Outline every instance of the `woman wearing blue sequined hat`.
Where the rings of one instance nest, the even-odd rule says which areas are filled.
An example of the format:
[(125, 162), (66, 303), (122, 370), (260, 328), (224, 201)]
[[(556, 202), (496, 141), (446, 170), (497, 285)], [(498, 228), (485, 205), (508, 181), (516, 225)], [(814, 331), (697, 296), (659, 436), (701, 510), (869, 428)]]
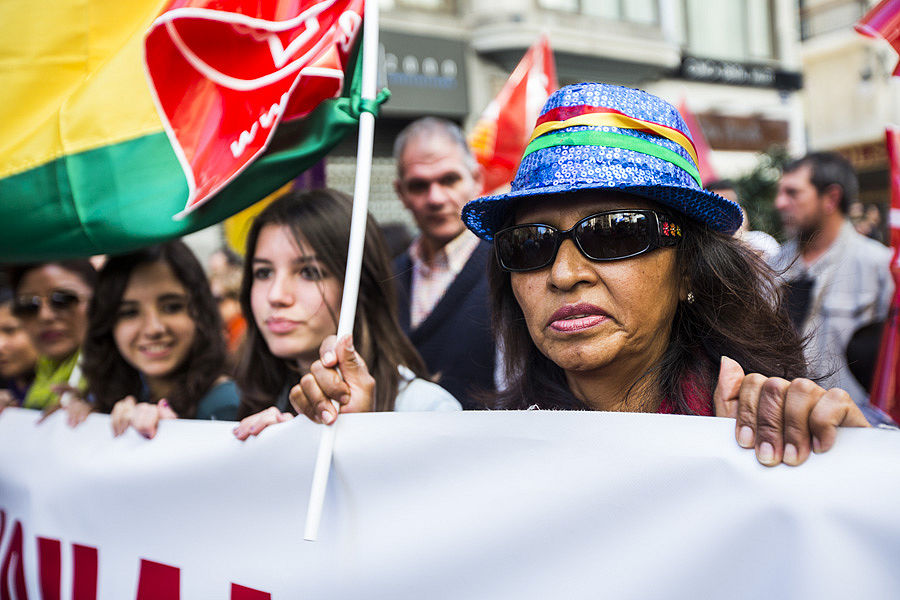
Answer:
[(505, 358), (507, 389), (497, 397), (497, 407), (658, 412), (736, 417), (736, 438), (743, 447), (754, 448), (762, 464), (800, 464), (813, 452), (829, 449), (839, 426), (868, 426), (858, 408), (843, 390), (824, 390), (808, 379), (800, 339), (773, 298), (779, 298), (768, 267), (729, 235), (742, 223), (739, 206), (701, 187), (695, 150), (686, 125), (673, 105), (640, 90), (587, 82), (558, 90), (546, 103), (509, 192), (471, 201), (461, 213), (468, 227), (481, 238), (494, 243), (496, 258), (491, 268), (494, 323)]

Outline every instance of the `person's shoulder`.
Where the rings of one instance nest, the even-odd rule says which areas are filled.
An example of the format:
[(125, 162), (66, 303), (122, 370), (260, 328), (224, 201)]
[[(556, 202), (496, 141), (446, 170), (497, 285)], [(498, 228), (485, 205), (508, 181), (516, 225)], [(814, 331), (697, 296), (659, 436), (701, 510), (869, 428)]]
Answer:
[(393, 258), (392, 263), (393, 271), (395, 276), (401, 275), (411, 270), (413, 265), (411, 255), (409, 249), (407, 249), (400, 254)]
[(409, 247), (405, 250), (393, 258), (393, 263), (395, 267), (400, 265), (411, 264), (411, 257)]
[(224, 377), (219, 379), (198, 403), (195, 419), (206, 420), (224, 420), (231, 421), (236, 419), (238, 407), (240, 402), (240, 395), (237, 386), (233, 380)]
[(862, 234), (853, 230), (853, 238), (856, 244), (866, 248), (874, 252), (886, 255), (890, 255), (891, 251), (889, 247), (879, 241)]
[(492, 256), (493, 252), (493, 247), (492, 243), (479, 239), (479, 241), (475, 248), (473, 252), (473, 257), (478, 257), (487, 260)]
[(770, 266), (777, 271), (783, 271), (789, 268), (796, 261), (799, 254), (799, 249), (796, 239), (792, 238), (780, 246), (779, 250), (772, 259), (768, 261)]
[(878, 241), (861, 234), (853, 229), (850, 239), (850, 242), (855, 249), (855, 256), (859, 262), (873, 264), (879, 267), (886, 267), (890, 260), (892, 255), (891, 249)]
[(487, 285), (488, 273), (488, 263), (493, 257), (493, 247), (491, 243), (479, 239), (471, 253), (466, 260), (462, 269), (458, 276), (467, 281), (480, 281), (480, 285)]
[(462, 407), (452, 394), (438, 384), (426, 380), (415, 376), (408, 368), (401, 366), (400, 371), (403, 378), (398, 388), (398, 394), (395, 400), (394, 412), (427, 411), (461, 411)]
[(777, 258), (781, 251), (781, 246), (775, 238), (766, 232), (759, 230), (751, 230), (744, 233), (742, 238), (749, 246), (762, 255), (763, 259), (768, 263), (770, 263)]

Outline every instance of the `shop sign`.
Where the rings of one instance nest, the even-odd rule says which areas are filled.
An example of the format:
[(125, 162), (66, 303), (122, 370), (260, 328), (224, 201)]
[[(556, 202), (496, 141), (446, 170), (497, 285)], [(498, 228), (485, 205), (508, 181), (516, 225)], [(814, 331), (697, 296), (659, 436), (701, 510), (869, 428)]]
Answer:
[(468, 112), (468, 100), (464, 59), (465, 45), (461, 42), (454, 40), (420, 36), (389, 31), (380, 31), (384, 71), (387, 85), (392, 94), (390, 101), (381, 110), (387, 116), (416, 116), (424, 114), (457, 117), (465, 116)]
[(748, 63), (690, 56), (684, 56), (677, 75), (683, 78), (692, 80), (733, 85), (773, 88), (789, 90), (796, 90), (802, 88), (802, 77), (801, 73), (782, 70), (770, 65)]
[(747, 151), (764, 152), (774, 145), (786, 145), (788, 141), (789, 126), (787, 120), (777, 120), (754, 117), (727, 116), (714, 113), (700, 113), (697, 117), (707, 141), (711, 148), (718, 150)]
[(888, 164), (888, 159), (885, 144), (883, 138), (876, 141), (857, 144), (836, 148), (835, 151), (842, 155), (850, 161), (855, 170), (860, 171), (866, 171), (886, 168)]

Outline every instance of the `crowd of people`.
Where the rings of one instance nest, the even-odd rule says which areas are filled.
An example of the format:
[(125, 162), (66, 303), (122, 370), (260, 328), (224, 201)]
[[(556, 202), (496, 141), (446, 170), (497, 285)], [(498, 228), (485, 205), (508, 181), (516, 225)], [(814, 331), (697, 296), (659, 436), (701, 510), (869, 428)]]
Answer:
[(458, 126), (430, 117), (411, 123), (395, 141), (396, 193), (419, 227), (418, 237), (393, 261), (375, 219), (369, 216), (353, 334), (336, 339), (344, 281), (352, 200), (333, 190), (294, 191), (277, 198), (253, 220), (242, 259), (225, 250), (212, 257), (207, 272), (184, 242), (174, 241), (106, 259), (98, 271), (86, 258), (11, 266), (0, 300), (0, 405), (51, 411), (61, 407), (74, 427), (93, 412), (108, 413), (117, 436), (130, 428), (152, 438), (165, 418), (237, 420), (233, 433), (241, 440), (300, 415), (329, 426), (341, 412), (506, 409), (592, 410), (670, 413), (734, 417), (736, 443), (754, 449), (761, 464), (798, 464), (833, 445), (837, 428), (887, 420), (868, 406), (863, 382), (853, 378), (846, 352), (854, 331), (884, 319), (893, 291), (886, 247), (857, 233), (846, 218), (857, 187), (851, 165), (834, 154), (812, 154), (786, 166), (775, 203), (791, 238), (783, 247), (761, 232), (747, 231), (745, 215), (729, 181), (701, 187), (696, 154), (682, 118), (671, 104), (640, 90), (589, 83), (562, 88), (547, 101), (509, 192), (479, 198), (482, 176)]

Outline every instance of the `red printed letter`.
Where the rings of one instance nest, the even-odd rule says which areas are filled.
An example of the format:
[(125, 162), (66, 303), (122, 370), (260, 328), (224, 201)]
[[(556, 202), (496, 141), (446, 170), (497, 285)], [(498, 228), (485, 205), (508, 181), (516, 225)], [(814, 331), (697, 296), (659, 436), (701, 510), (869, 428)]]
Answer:
[(180, 600), (180, 570), (172, 566), (147, 560), (141, 558), (141, 563), (136, 600), (155, 600), (163, 598), (170, 600)]
[(230, 600), (271, 600), (271, 594), (247, 587), (232, 583)]
[(73, 600), (96, 600), (97, 594), (98, 568), (98, 552), (96, 548), (92, 547), (73, 544), (73, 558), (74, 564), (73, 587)]
[(11, 600), (9, 585), (10, 570), (14, 570), (14, 582), (16, 597), (20, 600), (28, 600), (24, 571), (23, 539), (22, 523), (16, 520), (0, 573), (0, 600)]
[(61, 545), (60, 540), (38, 537), (37, 541), (39, 570), (41, 593), (43, 600), (60, 600), (61, 572)]

